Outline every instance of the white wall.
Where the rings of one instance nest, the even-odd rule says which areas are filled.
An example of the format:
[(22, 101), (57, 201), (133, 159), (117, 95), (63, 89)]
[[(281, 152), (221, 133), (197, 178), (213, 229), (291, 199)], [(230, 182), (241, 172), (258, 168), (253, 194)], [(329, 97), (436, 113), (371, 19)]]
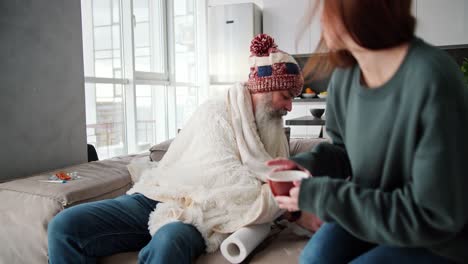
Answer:
[(448, 1), (432, 0), (416, 0), (415, 2), (416, 16), (418, 20), (416, 34), (432, 44), (437, 45), (453, 45), (468, 44), (468, 0), (452, 0)]
[(314, 3), (314, 0), (208, 0), (208, 6), (242, 3), (254, 3), (262, 9), (263, 23), (263, 33), (267, 33), (274, 38), (280, 49), (292, 54), (309, 53), (313, 52), (320, 38), (320, 24), (317, 16), (310, 27), (303, 29), (303, 20), (306, 13)]
[(320, 29), (319, 16), (314, 17), (311, 25), (307, 25), (306, 29), (303, 28), (305, 16), (314, 3), (312, 0), (270, 0), (264, 1), (263, 16), (263, 32), (272, 36), (280, 49), (292, 54), (312, 53), (317, 45), (320, 38)]
[(2, 1), (0, 5), (0, 151), (0, 181), (12, 178), (25, 176), (87, 161), (85, 122), (85, 111), (80, 6), (80, 0), (47, 0), (41, 1), (29, 0)]
[[(275, 39), (280, 49), (293, 54), (310, 53), (314, 52), (317, 44), (320, 38), (320, 27), (319, 16), (315, 17), (312, 25), (303, 31), (301, 27), (303, 23), (301, 20), (314, 3), (314, 0), (263, 0), (263, 32), (272, 35)], [(434, 0), (414, 0), (412, 9), (417, 19), (417, 23), (416, 34), (434, 45), (455, 45), (468, 44), (468, 0), (452, 0), (448, 1)], [(298, 41), (301, 34), (303, 34), (303, 38)]]

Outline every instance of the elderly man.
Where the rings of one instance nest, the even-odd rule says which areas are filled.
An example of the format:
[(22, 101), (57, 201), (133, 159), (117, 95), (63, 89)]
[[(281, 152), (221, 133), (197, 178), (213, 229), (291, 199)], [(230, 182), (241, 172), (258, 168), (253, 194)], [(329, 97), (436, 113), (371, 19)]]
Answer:
[(48, 228), (50, 263), (94, 263), (96, 257), (127, 251), (140, 251), (138, 260), (142, 263), (188, 263), (205, 252), (212, 252), (218, 249), (221, 242), (231, 233), (246, 225), (271, 222), (280, 211), (265, 181), (269, 170), (264, 162), (277, 157), (287, 157), (289, 152), (288, 143), (283, 131), (282, 118), (292, 108), (292, 98), (302, 92), (303, 78), (296, 62), (291, 56), (279, 50), (270, 36), (262, 34), (252, 40), (250, 62), (251, 67), (248, 82), (237, 85), (228, 90), (224, 98), (211, 100), (200, 106), (172, 143), (164, 157), (155, 168), (146, 169), (126, 195), (114, 199), (79, 205), (63, 211), (53, 219)]

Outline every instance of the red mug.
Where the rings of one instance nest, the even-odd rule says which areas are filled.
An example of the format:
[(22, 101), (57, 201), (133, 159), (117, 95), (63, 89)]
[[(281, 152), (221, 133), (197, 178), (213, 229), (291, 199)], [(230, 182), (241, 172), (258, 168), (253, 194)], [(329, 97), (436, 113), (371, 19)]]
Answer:
[(297, 170), (287, 170), (285, 171), (279, 171), (271, 173), (267, 178), (268, 183), (272, 192), (274, 196), (289, 196), (290, 189), (294, 187), (294, 181), (300, 181), (303, 179), (308, 177), (308, 174), (305, 172)]

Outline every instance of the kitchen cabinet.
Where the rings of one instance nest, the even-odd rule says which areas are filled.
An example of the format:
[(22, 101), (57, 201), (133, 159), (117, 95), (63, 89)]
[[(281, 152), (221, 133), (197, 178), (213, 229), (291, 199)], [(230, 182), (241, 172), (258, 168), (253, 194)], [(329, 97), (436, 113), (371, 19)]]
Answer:
[(432, 0), (416, 0), (414, 8), (416, 12), (417, 23), (416, 34), (431, 44), (439, 46), (444, 45), (453, 45), (468, 44), (468, 0), (452, 0), (448, 1)]

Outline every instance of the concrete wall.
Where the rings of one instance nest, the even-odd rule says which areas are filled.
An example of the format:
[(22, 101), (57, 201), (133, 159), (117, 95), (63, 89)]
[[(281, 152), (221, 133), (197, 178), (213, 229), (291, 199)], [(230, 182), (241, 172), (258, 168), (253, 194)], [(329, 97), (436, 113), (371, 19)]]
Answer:
[(85, 119), (84, 85), (82, 51), (80, 0), (9, 0), (0, 2), (0, 181), (29, 175), (87, 161)]

